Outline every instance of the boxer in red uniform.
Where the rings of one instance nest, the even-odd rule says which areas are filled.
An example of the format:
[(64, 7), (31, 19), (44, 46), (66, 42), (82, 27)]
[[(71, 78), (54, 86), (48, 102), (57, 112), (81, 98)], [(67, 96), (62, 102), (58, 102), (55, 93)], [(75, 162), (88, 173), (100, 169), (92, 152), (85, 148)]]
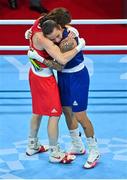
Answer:
[[(60, 116), (62, 112), (61, 105), (59, 98), (59, 94), (57, 84), (53, 74), (52, 70), (47, 67), (44, 63), (38, 62), (35, 60), (34, 59), (35, 64), (37, 62), (39, 66), (40, 69), (36, 69), (36, 68), (33, 63), (31, 66), (29, 77), (31, 90), (32, 95), (33, 107), (33, 113), (36, 114), (51, 116)], [(35, 49), (43, 58), (47, 59), (51, 59), (51, 57), (49, 56), (45, 50), (38, 50), (38, 49), (34, 47), (34, 43), (33, 43), (32, 39), (35, 33), (40, 32), (41, 32), (41, 30), (38, 26), (39, 22), (39, 20), (38, 18), (33, 26), (31, 30), (32, 30), (32, 35), (30, 39), (30, 48)], [(43, 90), (43, 94), (42, 92)], [(47, 77), (49, 78), (46, 78)]]
[[(32, 103), (33, 113), (31, 121), (31, 124), (29, 140), (28, 146), (26, 151), (27, 155), (32, 155), (39, 152), (43, 152), (47, 151), (47, 147), (45, 146), (40, 145), (37, 136), (42, 116), (45, 115), (49, 116), (48, 126), (49, 146), (50, 152), (49, 156), (49, 160), (52, 162), (57, 162), (68, 163), (72, 161), (75, 157), (76, 156), (66, 154), (61, 151), (59, 147), (57, 142), (58, 136), (58, 126), (59, 118), (62, 112), (57, 84), (52, 70), (51, 68), (47, 67), (47, 63), (45, 58), (51, 59), (51, 57), (55, 59), (60, 63), (64, 65), (66, 63), (72, 59), (84, 46), (84, 40), (80, 39), (79, 45), (74, 48), (74, 49), (69, 51), (65, 53), (61, 53), (61, 52), (58, 46), (57, 46), (51, 41), (43, 36), (43, 33), (39, 26), (39, 18), (34, 24), (31, 29), (32, 33), (32, 35), (30, 39), (30, 49), (36, 50), (38, 54), (42, 57), (40, 61), (36, 65), (36, 57), (33, 62), (33, 60), (31, 60), (31, 67), (29, 75), (29, 79), (32, 98)], [(54, 62), (53, 59), (52, 62)]]

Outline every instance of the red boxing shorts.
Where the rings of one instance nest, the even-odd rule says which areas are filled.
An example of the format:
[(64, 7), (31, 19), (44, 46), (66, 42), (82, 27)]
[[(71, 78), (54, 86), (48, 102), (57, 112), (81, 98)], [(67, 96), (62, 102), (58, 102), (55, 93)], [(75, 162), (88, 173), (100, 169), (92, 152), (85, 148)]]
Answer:
[(33, 73), (33, 72), (30, 68), (29, 77), (29, 82), (31, 91), (32, 99), (32, 110), (34, 114), (42, 115), (53, 116), (59, 116), (62, 114), (62, 110), (59, 93), (58, 86), (55, 78), (54, 75), (52, 75), (48, 77), (41, 77)]

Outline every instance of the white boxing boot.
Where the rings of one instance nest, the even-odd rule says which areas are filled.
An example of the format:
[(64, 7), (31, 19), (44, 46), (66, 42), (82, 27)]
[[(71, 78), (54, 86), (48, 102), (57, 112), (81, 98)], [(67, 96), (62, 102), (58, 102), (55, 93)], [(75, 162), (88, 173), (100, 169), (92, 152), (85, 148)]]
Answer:
[(83, 167), (87, 169), (88, 169), (92, 168), (96, 166), (98, 161), (100, 157), (100, 153), (98, 148), (96, 139), (93, 137), (94, 138), (91, 137), (89, 138), (87, 138), (88, 149), (89, 151), (88, 158), (86, 162)]
[(77, 155), (84, 155), (86, 152), (84, 144), (80, 142), (74, 142), (73, 140), (71, 147), (69, 151), (70, 154)]
[(41, 145), (39, 141), (38, 142), (38, 138), (30, 138), (29, 136), (28, 145), (26, 151), (26, 155), (31, 156), (37, 153), (45, 152), (48, 151), (49, 148), (48, 145)]
[(80, 134), (78, 127), (77, 129), (71, 130), (70, 129), (70, 134), (72, 141), (71, 147), (69, 151), (70, 154), (77, 155), (82, 155), (86, 153), (85, 147), (82, 141), (81, 136), (81, 132)]
[(67, 164), (72, 162), (76, 157), (73, 155), (68, 154), (64, 152), (62, 152), (59, 146), (60, 145), (55, 145), (57, 146), (50, 146), (49, 148), (50, 152), (49, 157), (49, 161), (53, 163), (60, 163)]

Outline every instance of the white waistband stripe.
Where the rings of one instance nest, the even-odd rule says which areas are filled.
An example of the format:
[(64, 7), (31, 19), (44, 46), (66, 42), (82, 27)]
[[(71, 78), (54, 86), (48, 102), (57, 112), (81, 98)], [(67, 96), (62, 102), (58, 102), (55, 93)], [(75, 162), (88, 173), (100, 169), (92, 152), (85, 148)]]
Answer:
[(72, 68), (68, 69), (63, 69), (62, 72), (65, 73), (72, 73), (77, 72), (83, 69), (85, 65), (84, 60), (83, 62), (76, 66)]
[(49, 68), (41, 68), (43, 69), (39, 71), (35, 71), (34, 67), (33, 66), (32, 64), (31, 66), (31, 70), (32, 68), (33, 73), (41, 77), (48, 77), (52, 75), (53, 75), (53, 71)]

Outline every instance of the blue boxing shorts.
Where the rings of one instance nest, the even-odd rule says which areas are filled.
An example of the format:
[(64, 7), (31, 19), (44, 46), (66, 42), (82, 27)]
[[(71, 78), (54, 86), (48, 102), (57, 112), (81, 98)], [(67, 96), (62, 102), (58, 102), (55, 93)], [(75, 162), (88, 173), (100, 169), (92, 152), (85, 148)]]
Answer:
[(89, 76), (88, 71), (86, 67), (83, 68), (83, 69), (77, 72), (73, 72), (69, 73), (65, 72), (58, 72), (58, 83), (60, 94), (60, 95), (62, 106), (67, 106), (71, 107), (73, 112), (78, 112), (85, 111), (87, 109), (88, 101), (89, 82)]

